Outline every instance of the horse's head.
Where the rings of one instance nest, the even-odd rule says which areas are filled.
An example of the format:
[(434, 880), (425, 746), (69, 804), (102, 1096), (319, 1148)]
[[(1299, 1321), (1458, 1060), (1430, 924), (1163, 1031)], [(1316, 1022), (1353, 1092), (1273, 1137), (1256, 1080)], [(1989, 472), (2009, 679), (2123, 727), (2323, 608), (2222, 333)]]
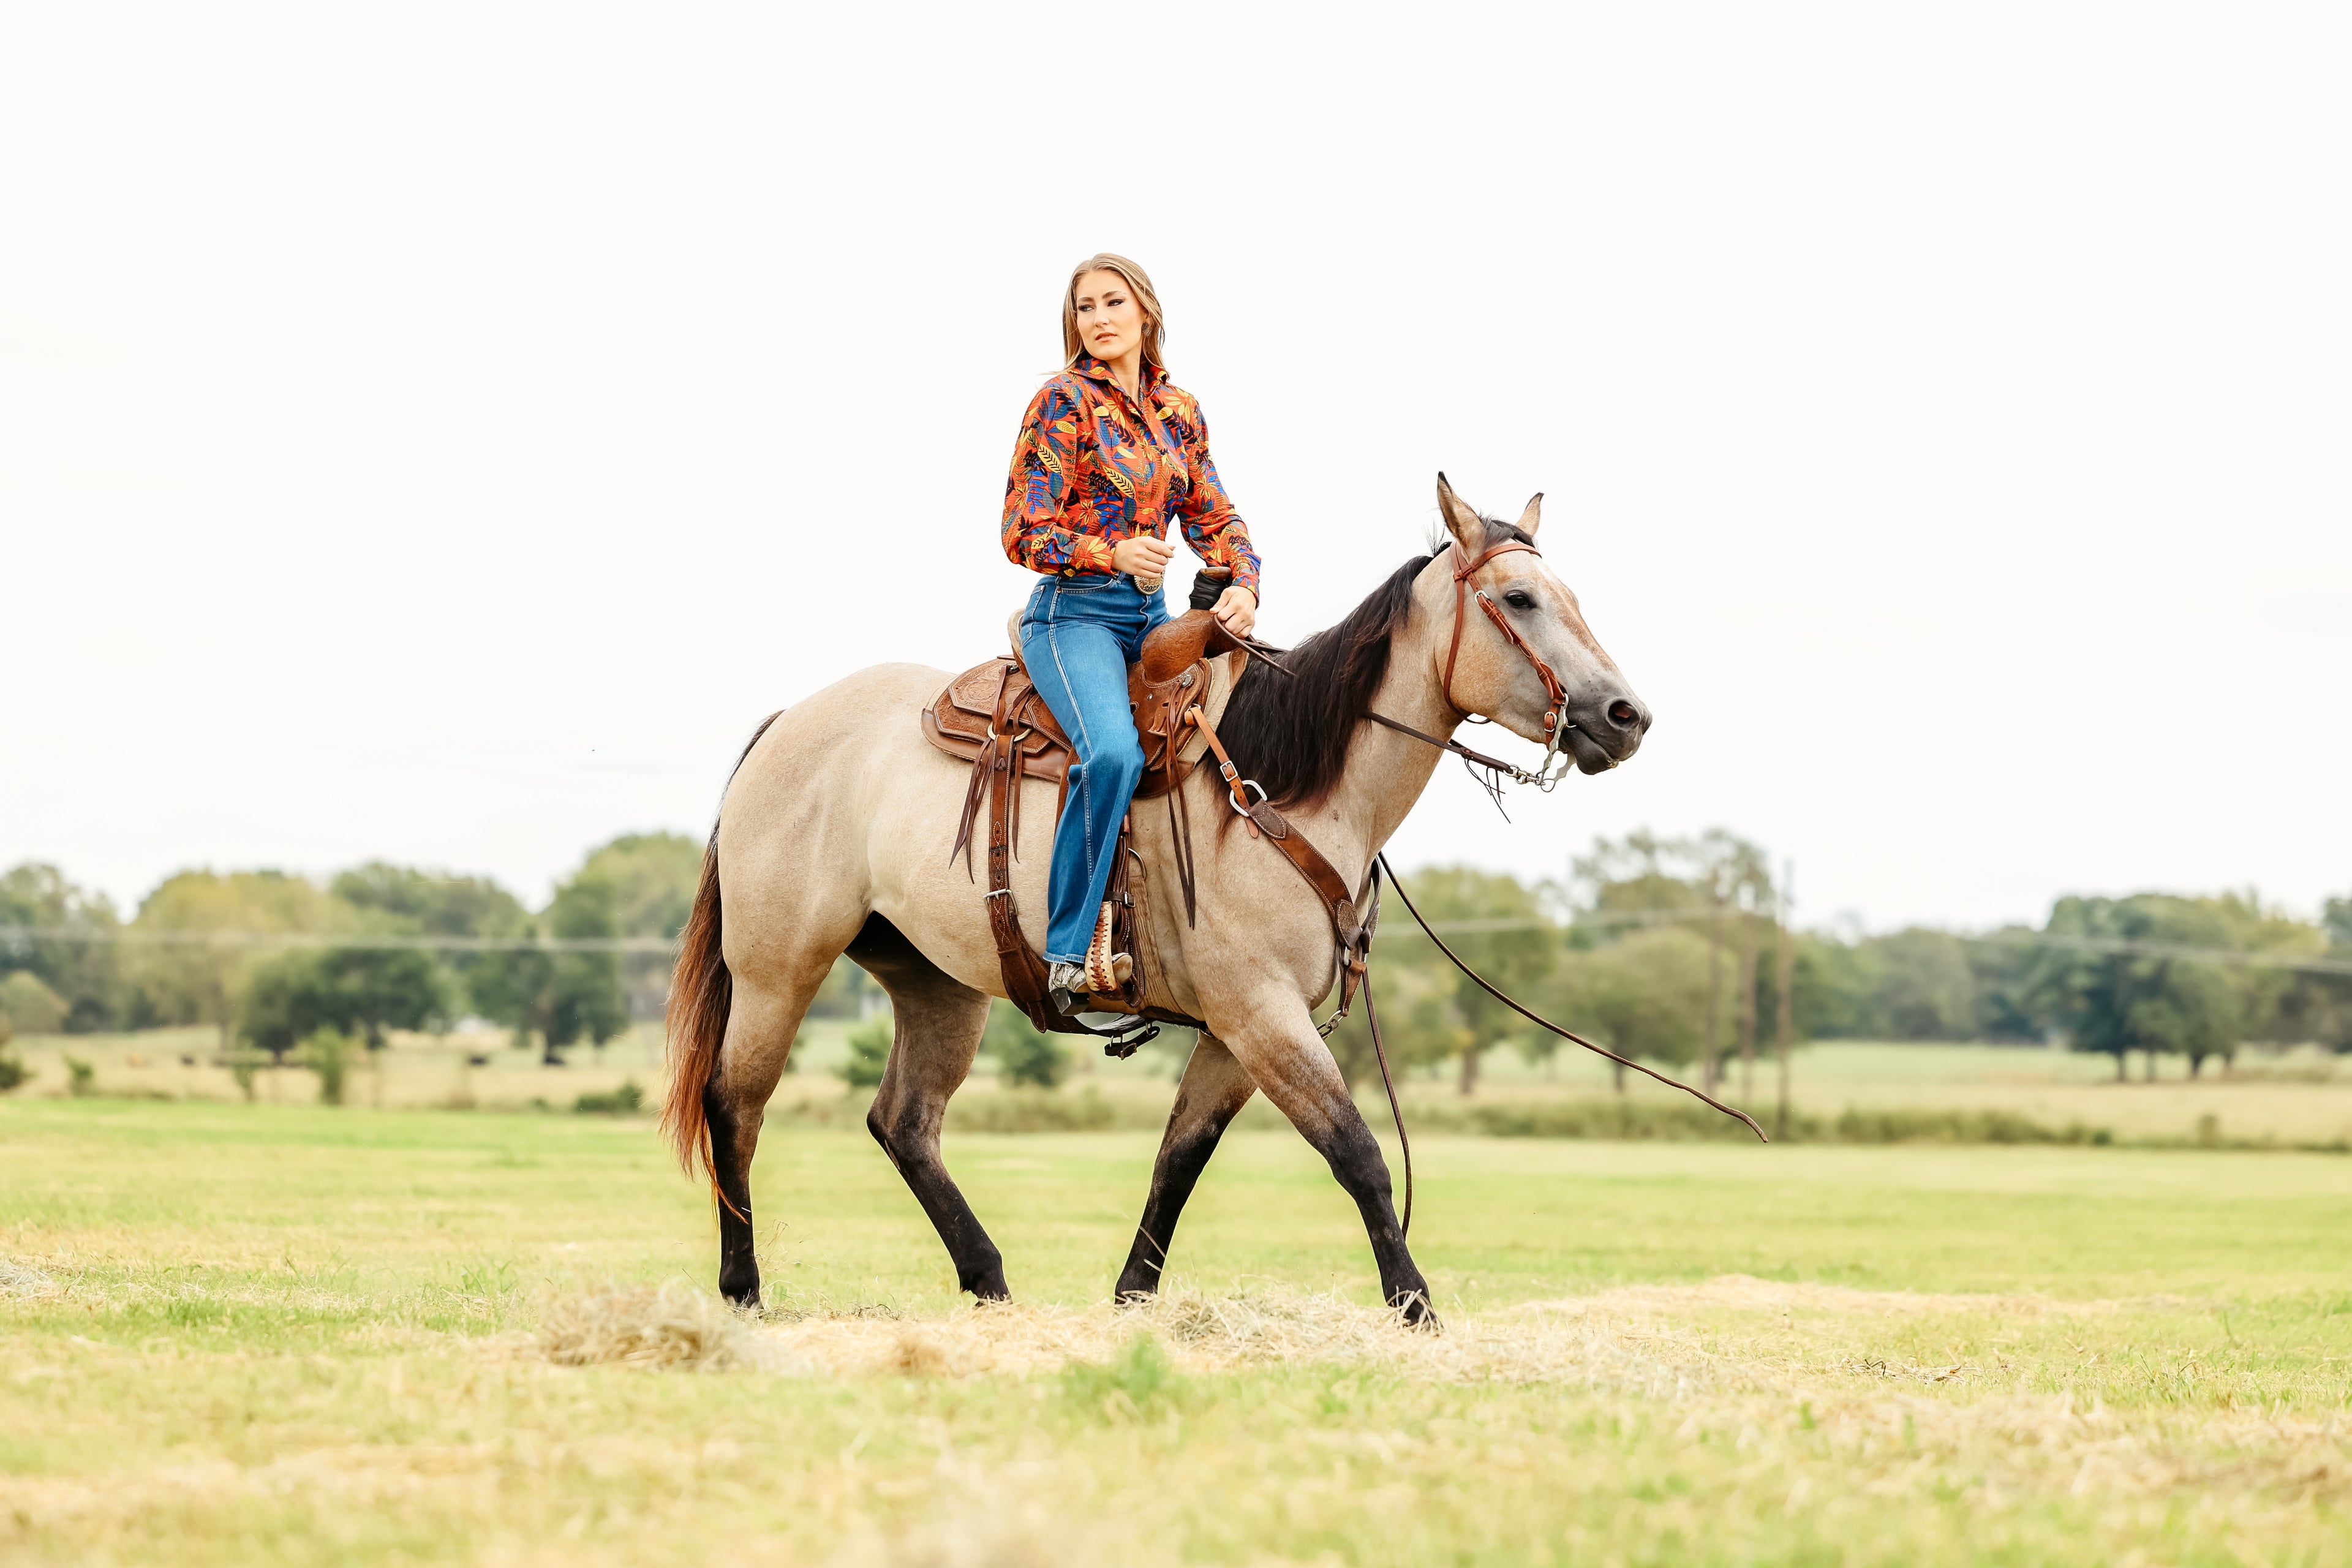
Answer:
[[(1516, 525), (1486, 519), (1457, 497), (1442, 473), (1436, 485), (1443, 522), (1461, 553), (1446, 549), (1423, 573), (1415, 592), (1433, 616), (1436, 673), (1454, 708), (1489, 719), (1538, 744), (1553, 738), (1545, 716), (1561, 714), (1545, 671), (1558, 682), (1567, 729), (1560, 743), (1587, 775), (1612, 768), (1634, 754), (1653, 717), (1588, 627), (1574, 593), (1545, 566), (1534, 547), (1539, 524), (1540, 494), (1530, 500)], [(1465, 578), (1456, 581), (1463, 566), (1475, 563)]]

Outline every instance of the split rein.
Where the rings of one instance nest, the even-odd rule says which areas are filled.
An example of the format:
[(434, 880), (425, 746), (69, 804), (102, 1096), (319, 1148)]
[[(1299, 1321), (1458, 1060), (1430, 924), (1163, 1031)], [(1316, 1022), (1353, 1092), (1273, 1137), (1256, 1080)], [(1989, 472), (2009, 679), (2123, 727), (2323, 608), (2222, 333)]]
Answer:
[[(1464, 975), (1512, 1011), (1554, 1035), (1690, 1096), (1746, 1125), (1762, 1143), (1770, 1140), (1749, 1113), (1595, 1043), (1538, 1015), (1481, 976), (1447, 944), (1413, 903), (1382, 851), (1377, 851), (1370, 868), (1368, 906), (1352, 963), (1360, 968), (1367, 1022), (1399, 1139), (1406, 1189), (1400, 1233), (1409, 1236), (1415, 1193), (1410, 1143), (1379, 1023), (1369, 975), (1369, 952), (1381, 874), (1385, 874), (1424, 933)], [(1463, 758), (1466, 766), (1489, 769), (1493, 781), (1479, 781), (1499, 805), (1502, 777), (1549, 792), (1564, 776), (1573, 756), (1562, 754), (1569, 723), (1564, 685), (1544, 659), (1517, 634), (1483, 589), (1475, 591), (1480, 606), (1513, 646), (1527, 658), (1544, 684), (1550, 706), (1543, 720), (1548, 732), (1544, 760), (1534, 773), (1368, 710), (1363, 718)], [(1471, 559), (1455, 545), (1456, 614), (1444, 680), (1445, 701), (1466, 715), (1452, 697), (1453, 675), (1466, 615), (1470, 576), (1494, 556), (1513, 552), (1538, 552), (1527, 543), (1508, 540)], [(1211, 731), (1238, 814), (1250, 816), (1242, 781)], [(1340, 1007), (1318, 1030), (1327, 1039), (1349, 1011), (1348, 955), (1342, 954)], [(1296, 678), (1273, 651), (1251, 638), (1238, 638), (1250, 652), (1286, 677)]]
[[(1684, 1091), (1714, 1109), (1744, 1123), (1762, 1143), (1770, 1140), (1749, 1113), (1717, 1100), (1702, 1090), (1623, 1057), (1538, 1015), (1481, 976), (1445, 942), (1414, 904), (1382, 852), (1376, 853), (1370, 873), (1372, 918), (1376, 921), (1380, 879), (1384, 873), (1425, 935), (1465, 976), (1505, 1005), (1549, 1032), (1671, 1088)], [(1361, 988), (1367, 1023), (1399, 1140), (1405, 1179), (1405, 1199), (1400, 1234), (1409, 1236), (1414, 1196), (1414, 1180), (1410, 1145), (1378, 1018), (1369, 971), (1370, 929), (1364, 942), (1366, 967)], [(1327, 1037), (1344, 1018), (1348, 1010), (1345, 1003), (1318, 1031)]]

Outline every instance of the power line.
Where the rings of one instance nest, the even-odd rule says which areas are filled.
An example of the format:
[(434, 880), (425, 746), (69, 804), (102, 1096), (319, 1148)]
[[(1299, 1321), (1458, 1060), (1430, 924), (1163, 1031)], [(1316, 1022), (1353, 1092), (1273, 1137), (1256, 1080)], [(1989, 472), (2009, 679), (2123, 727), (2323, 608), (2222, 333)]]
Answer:
[(398, 951), (604, 952), (671, 955), (676, 949), (672, 939), (651, 937), (578, 938), (498, 938), (467, 936), (352, 933), (165, 931), (128, 927), (108, 928), (0, 926), (0, 950), (29, 941), (257, 949), (291, 948)]
[[(2053, 948), (2124, 956), (2176, 959), (2248, 968), (2280, 969), (2308, 973), (2352, 975), (2352, 961), (2271, 952), (2206, 947), (2152, 941), (2024, 931), (2005, 931), (1975, 935), (1954, 933), (1956, 940), (1969, 943)], [(1612, 915), (1580, 916), (1565, 925), (1538, 917), (1488, 918), (1432, 922), (1433, 929), (1445, 935), (1541, 931), (1565, 935), (1576, 930), (1622, 924), (1663, 924), (1706, 919), (1714, 912), (1708, 905), (1679, 910), (1622, 911)]]
[[(605, 938), (507, 938), (406, 934), (164, 931), (136, 928), (0, 926), (0, 951), (28, 942), (210, 947), (245, 950), (326, 949), (383, 951), (600, 952), (671, 956), (676, 950), (673, 939), (643, 936)], [(2352, 961), (2140, 940), (2005, 930), (1979, 935), (1956, 935), (1963, 942), (2051, 948), (2124, 956), (2174, 959), (2240, 967), (2352, 975)], [(1538, 931), (1564, 937), (1575, 930), (1626, 924), (1664, 924), (1709, 917), (1710, 906), (1581, 915), (1566, 924), (1538, 917), (1477, 917), (1430, 922), (1433, 930), (1445, 936)], [(1400, 928), (1401, 934), (1418, 935), (1418, 928)]]

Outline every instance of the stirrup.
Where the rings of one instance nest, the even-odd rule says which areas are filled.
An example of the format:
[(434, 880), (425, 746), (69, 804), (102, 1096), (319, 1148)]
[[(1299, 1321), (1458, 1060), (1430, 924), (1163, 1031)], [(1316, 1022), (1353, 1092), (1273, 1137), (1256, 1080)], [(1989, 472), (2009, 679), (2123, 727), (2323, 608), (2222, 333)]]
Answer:
[(1112, 953), (1113, 905), (1106, 900), (1100, 907), (1097, 921), (1084, 963), (1085, 982), (1091, 994), (1098, 995), (1116, 995), (1124, 989), (1133, 974), (1133, 958), (1128, 953)]

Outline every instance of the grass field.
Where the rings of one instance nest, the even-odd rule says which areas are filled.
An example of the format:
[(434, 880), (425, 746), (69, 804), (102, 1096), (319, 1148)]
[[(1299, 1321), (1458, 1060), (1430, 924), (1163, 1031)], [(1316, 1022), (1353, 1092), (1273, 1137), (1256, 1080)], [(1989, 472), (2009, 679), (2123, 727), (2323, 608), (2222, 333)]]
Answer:
[[(2116, 1081), (2110, 1058), (2011, 1047), (1821, 1042), (1796, 1052), (1791, 1106), (1801, 1113), (1831, 1120), (1848, 1109), (1934, 1112), (2004, 1110), (2057, 1129), (2074, 1123), (2108, 1130), (2122, 1141), (2264, 1141), (2296, 1143), (2352, 1142), (2352, 1075), (2334, 1058), (2313, 1051), (2245, 1054), (2226, 1079), (2216, 1063), (2192, 1082), (2179, 1059), (2164, 1059), (2158, 1081)], [(605, 1093), (630, 1080), (653, 1095), (661, 1085), (659, 1026), (642, 1024), (599, 1052), (575, 1047), (566, 1068), (542, 1068), (535, 1052), (510, 1049), (502, 1032), (439, 1036), (395, 1034), (394, 1049), (355, 1064), (345, 1092), (351, 1104), (382, 1108), (569, 1109), (582, 1093)], [(101, 1093), (237, 1102), (244, 1096), (218, 1058), (217, 1033), (203, 1027), (105, 1036), (25, 1037), (15, 1047), (36, 1078), (19, 1095), (38, 1098), (65, 1092), (68, 1056), (88, 1062)], [(1164, 1117), (1187, 1033), (1170, 1030), (1166, 1042), (1125, 1063), (1081, 1057), (1072, 1089), (1094, 1089), (1118, 1109), (1123, 1125), (1155, 1125)], [(1479, 1101), (1490, 1104), (1604, 1097), (1612, 1092), (1605, 1062), (1570, 1049), (1548, 1066), (1531, 1066), (1507, 1047), (1486, 1054)], [(846, 1020), (811, 1020), (780, 1092), (787, 1107), (805, 1100), (821, 1110), (842, 1098), (835, 1072), (845, 1057)], [(1412, 1074), (1402, 1085), (1407, 1102), (1445, 1113), (1460, 1107), (1451, 1063)], [(256, 1074), (255, 1097), (268, 1103), (308, 1103), (316, 1098), (317, 1080), (306, 1068)], [(1775, 1098), (1773, 1064), (1759, 1061), (1747, 1093), (1736, 1060), (1726, 1076), (1730, 1098), (1764, 1114)], [(1639, 1104), (1675, 1103), (1681, 1097), (1636, 1076), (1630, 1095)], [(986, 1093), (994, 1065), (983, 1058), (971, 1093)], [(1276, 1125), (1272, 1112), (1259, 1107), (1260, 1124)]]
[(1790, 1148), (1436, 1138), (1422, 1142), (1417, 1247), (1448, 1322), (1435, 1336), (1395, 1330), (1376, 1309), (1359, 1221), (1310, 1152), (1287, 1131), (1236, 1132), (1209, 1171), (1178, 1241), (1169, 1298), (1143, 1312), (1107, 1306), (1155, 1143), (1143, 1133), (950, 1137), (950, 1161), (1004, 1251), (1020, 1305), (976, 1312), (954, 1295), (940, 1246), (880, 1154), (856, 1130), (780, 1125), (763, 1152), (757, 1198), (773, 1310), (747, 1324), (711, 1305), (712, 1223), (638, 1120), (21, 1097), (0, 1102), (0, 1559), (14, 1563), (2337, 1563), (2352, 1562), (2352, 1160), (2323, 1155), (2058, 1148)]

